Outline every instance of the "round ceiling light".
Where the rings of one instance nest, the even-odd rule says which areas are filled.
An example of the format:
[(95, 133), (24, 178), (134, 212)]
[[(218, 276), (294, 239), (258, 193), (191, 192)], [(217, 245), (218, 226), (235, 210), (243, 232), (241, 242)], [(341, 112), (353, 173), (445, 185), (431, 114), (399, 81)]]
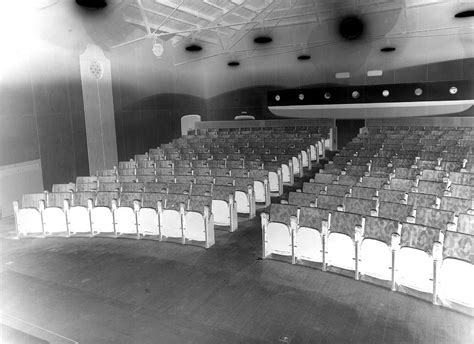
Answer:
[(240, 62), (236, 61), (231, 61), (226, 64), (231, 67), (236, 67), (240, 65)]
[(455, 86), (451, 87), (449, 90), (449, 93), (453, 95), (457, 93), (458, 91), (457, 87), (453, 87)]
[(196, 44), (191, 44), (185, 47), (186, 51), (193, 52), (197, 52), (202, 50), (202, 47), (200, 45)]
[(331, 97), (331, 93), (330, 92), (326, 92), (324, 95), (324, 98), (329, 100)]
[(454, 17), (457, 18), (462, 18), (473, 17), (474, 15), (474, 10), (467, 10), (460, 12), (456, 13)]
[(304, 100), (304, 94), (299, 94), (298, 98), (300, 99), (298, 100)]
[(76, 3), (80, 6), (91, 9), (101, 9), (106, 7), (107, 5), (106, 1), (104, 0), (76, 0)]
[(303, 55), (300, 55), (296, 58), (299, 60), (307, 60), (311, 59), (311, 56), (306, 54), (301, 54)]
[(382, 94), (384, 97), (388, 97), (390, 93), (388, 90), (383, 90)]
[(352, 97), (355, 99), (359, 98), (360, 97), (360, 93), (357, 91), (353, 91), (352, 93)]
[(388, 47), (384, 47), (379, 50), (382, 52), (392, 52), (396, 50), (396, 48), (391, 46), (386, 46)]
[(416, 96), (418, 96), (422, 95), (423, 91), (421, 88), (416, 88), (414, 92)]
[(161, 57), (163, 55), (164, 49), (163, 45), (160, 43), (155, 42), (152, 49), (153, 54), (157, 57)]
[(276, 101), (280, 101), (281, 97), (278, 95), (276, 95), (275, 98)]
[(254, 38), (254, 43), (261, 44), (267, 44), (271, 42), (272, 42), (272, 38), (268, 36), (258, 36)]

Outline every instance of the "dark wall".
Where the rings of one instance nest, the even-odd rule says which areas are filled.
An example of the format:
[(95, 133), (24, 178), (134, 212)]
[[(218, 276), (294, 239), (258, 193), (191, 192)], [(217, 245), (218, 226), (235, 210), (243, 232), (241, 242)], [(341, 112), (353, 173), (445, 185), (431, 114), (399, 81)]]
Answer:
[(81, 80), (79, 66), (79, 59), (71, 56), (62, 56), (54, 55), (49, 59), (45, 59), (40, 62), (26, 61), (14, 79), (2, 79), (0, 86), (0, 165), (8, 165), (37, 159), (41, 159), (44, 189), (50, 190), (53, 183), (74, 181), (77, 175), (88, 174), (88, 162)]

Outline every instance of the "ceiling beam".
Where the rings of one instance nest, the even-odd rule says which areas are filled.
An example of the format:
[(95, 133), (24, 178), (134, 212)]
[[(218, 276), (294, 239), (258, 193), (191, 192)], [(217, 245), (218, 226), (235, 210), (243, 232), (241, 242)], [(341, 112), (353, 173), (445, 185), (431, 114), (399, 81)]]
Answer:
[(150, 35), (151, 33), (150, 26), (148, 22), (148, 20), (145, 13), (143, 5), (141, 0), (135, 0), (137, 1), (140, 12), (141, 15), (146, 28), (147, 34)]

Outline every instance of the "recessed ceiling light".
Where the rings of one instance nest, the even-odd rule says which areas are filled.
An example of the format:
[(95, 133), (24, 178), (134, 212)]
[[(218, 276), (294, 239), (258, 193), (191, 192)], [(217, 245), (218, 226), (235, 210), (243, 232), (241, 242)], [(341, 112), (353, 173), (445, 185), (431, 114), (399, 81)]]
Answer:
[(185, 49), (190, 52), (197, 52), (202, 50), (202, 47), (199, 45), (195, 44), (191, 44), (187, 46), (186, 47)]
[(396, 48), (391, 46), (386, 46), (388, 47), (384, 47), (379, 50), (382, 52), (392, 52), (396, 50)]
[(240, 65), (240, 62), (236, 61), (231, 61), (227, 63), (228, 66), (235, 67)]
[(352, 97), (355, 99), (359, 98), (360, 94), (358, 91), (353, 91), (352, 93)]
[(383, 90), (382, 94), (384, 97), (388, 97), (390, 93), (388, 90)]
[(360, 38), (364, 31), (364, 23), (361, 18), (355, 15), (348, 15), (340, 20), (339, 27), (339, 32), (342, 37), (347, 40), (354, 40)]
[(296, 58), (299, 60), (307, 60), (311, 59), (311, 56), (306, 54), (301, 54), (303, 55), (300, 55)]
[(418, 96), (422, 95), (423, 91), (421, 88), (416, 88), (414, 92), (416, 96)]
[(254, 42), (258, 44), (266, 44), (272, 42), (272, 38), (268, 36), (258, 36), (254, 38)]
[(102, 0), (76, 0), (76, 3), (81, 6), (84, 7), (92, 9), (101, 9), (106, 7), (107, 5), (106, 1)]
[(457, 87), (454, 87), (454, 86), (449, 89), (450, 94), (454, 95), (454, 93), (455, 95), (458, 91)]
[(467, 10), (460, 12), (456, 13), (454, 17), (457, 18), (462, 18), (473, 17), (474, 15), (474, 10)]
[(331, 97), (331, 93), (327, 92), (324, 94), (324, 98), (326, 99), (330, 99)]

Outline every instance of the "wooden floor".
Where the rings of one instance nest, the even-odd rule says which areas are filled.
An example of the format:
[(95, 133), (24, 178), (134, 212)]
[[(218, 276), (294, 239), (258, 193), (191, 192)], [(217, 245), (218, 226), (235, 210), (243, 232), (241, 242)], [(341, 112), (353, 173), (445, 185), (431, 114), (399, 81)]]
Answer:
[(270, 260), (261, 260), (261, 231), (258, 217), (254, 220), (240, 219), (239, 229), (235, 234), (217, 230), (215, 246), (207, 250), (195, 247), (155, 241), (99, 238), (58, 238), (13, 240), (13, 218), (0, 221), (1, 264), (0, 269), (0, 323), (11, 331), (1, 331), (5, 337), (15, 331), (37, 338), (32, 343), (47, 341), (53, 343), (355, 343), (474, 343), (474, 319), (415, 298), (336, 274)]

